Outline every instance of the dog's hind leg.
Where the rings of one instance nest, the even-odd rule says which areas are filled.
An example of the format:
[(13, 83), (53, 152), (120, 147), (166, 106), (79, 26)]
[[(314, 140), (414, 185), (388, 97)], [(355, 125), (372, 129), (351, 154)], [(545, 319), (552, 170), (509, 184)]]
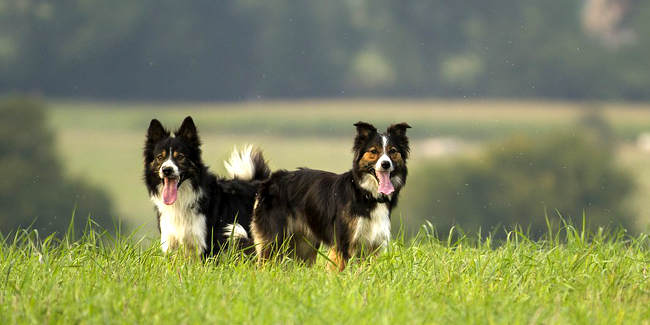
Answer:
[(274, 243), (273, 238), (269, 239), (267, 233), (260, 231), (258, 225), (254, 220), (251, 224), (251, 229), (253, 237), (253, 245), (257, 256), (258, 262), (260, 266), (265, 264), (271, 257), (273, 249)]
[(277, 236), (276, 238), (270, 239), (267, 238), (263, 239), (258, 236), (255, 239), (255, 248), (258, 260), (258, 264), (262, 266), (270, 260), (280, 261), (286, 253), (287, 247), (285, 246), (287, 241), (284, 238), (284, 236)]
[(294, 257), (298, 260), (303, 261), (306, 265), (310, 266), (314, 264), (318, 255), (318, 250), (320, 247), (320, 242), (317, 240), (310, 241), (305, 238), (298, 238), (294, 237), (293, 244), (294, 252), (293, 250)]

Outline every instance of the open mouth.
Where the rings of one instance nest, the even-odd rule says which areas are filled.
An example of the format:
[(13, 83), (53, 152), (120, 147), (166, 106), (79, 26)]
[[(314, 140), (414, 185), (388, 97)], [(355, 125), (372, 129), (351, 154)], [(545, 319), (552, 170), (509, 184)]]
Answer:
[(394, 188), (392, 183), (390, 179), (390, 171), (385, 170), (387, 171), (375, 171), (375, 173), (377, 180), (379, 184), (378, 192), (385, 195), (388, 195), (394, 192)]
[(163, 202), (167, 205), (172, 205), (176, 201), (178, 194), (178, 187), (180, 178), (174, 177), (166, 177), (162, 180), (164, 181), (162, 193)]

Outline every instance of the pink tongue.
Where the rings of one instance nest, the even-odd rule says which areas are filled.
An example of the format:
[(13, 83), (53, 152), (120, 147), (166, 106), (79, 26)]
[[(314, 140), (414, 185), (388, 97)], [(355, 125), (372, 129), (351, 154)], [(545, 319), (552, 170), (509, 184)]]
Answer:
[(176, 200), (177, 198), (178, 180), (174, 178), (170, 179), (171, 178), (165, 178), (164, 181), (164, 185), (162, 193), (163, 197), (163, 202), (168, 205), (169, 205), (173, 204)]
[(394, 188), (390, 180), (390, 172), (386, 171), (381, 171), (376, 173), (377, 176), (379, 180), (379, 187), (378, 192), (387, 195), (393, 193), (394, 189)]

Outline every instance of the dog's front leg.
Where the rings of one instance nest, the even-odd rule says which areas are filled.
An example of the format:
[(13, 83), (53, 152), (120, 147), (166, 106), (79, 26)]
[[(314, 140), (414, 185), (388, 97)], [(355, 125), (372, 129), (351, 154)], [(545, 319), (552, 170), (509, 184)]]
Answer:
[(336, 247), (329, 248), (328, 257), (329, 260), (327, 264), (327, 269), (332, 272), (337, 271), (342, 272), (345, 268), (347, 263), (347, 259), (343, 256), (343, 253), (339, 251)]

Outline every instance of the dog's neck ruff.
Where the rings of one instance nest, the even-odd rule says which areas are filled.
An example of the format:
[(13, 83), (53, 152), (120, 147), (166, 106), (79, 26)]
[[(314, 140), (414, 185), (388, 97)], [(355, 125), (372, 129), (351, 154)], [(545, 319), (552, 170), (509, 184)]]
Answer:
[(196, 207), (199, 200), (205, 195), (202, 191), (198, 191), (193, 188), (189, 182), (185, 182), (179, 186), (178, 200), (171, 205), (165, 204), (161, 199), (160, 191), (162, 187), (162, 184), (159, 189), (159, 195), (152, 197), (152, 201), (158, 210), (160, 218), (159, 222), (161, 234), (161, 248), (165, 253), (178, 248), (183, 247), (186, 252), (190, 254), (197, 253), (203, 253), (207, 248), (206, 237), (207, 231), (206, 216), (198, 211)]
[(354, 249), (357, 255), (366, 255), (379, 249), (385, 248), (390, 240), (391, 234), (390, 210), (387, 204), (378, 204), (370, 212), (369, 218), (356, 218), (356, 226), (353, 234), (355, 245)]

